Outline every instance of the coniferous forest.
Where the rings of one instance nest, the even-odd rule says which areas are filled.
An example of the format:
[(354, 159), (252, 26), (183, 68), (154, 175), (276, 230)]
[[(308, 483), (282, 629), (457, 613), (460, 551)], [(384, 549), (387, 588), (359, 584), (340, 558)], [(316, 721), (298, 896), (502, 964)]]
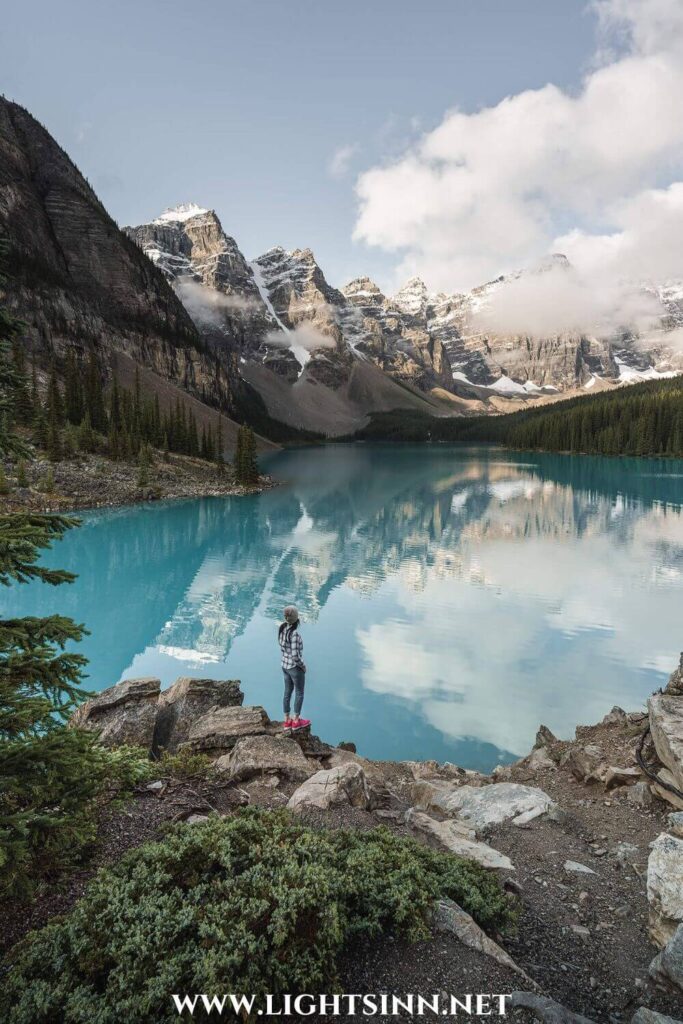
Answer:
[(528, 409), (507, 415), (452, 419), (440, 419), (422, 416), (406, 416), (404, 412), (378, 414), (355, 437), (366, 440), (465, 442), (487, 442), (503, 444), (514, 448), (618, 456), (658, 456), (683, 457), (683, 377), (650, 381), (589, 396), (584, 396), (533, 409)]

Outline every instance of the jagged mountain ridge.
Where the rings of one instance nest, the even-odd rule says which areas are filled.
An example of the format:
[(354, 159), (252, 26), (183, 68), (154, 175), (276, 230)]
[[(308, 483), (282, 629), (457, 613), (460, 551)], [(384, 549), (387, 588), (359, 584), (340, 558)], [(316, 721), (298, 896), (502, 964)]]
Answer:
[(240, 383), (236, 365), (227, 353), (220, 361), (208, 354), (200, 332), (164, 276), (139, 251), (113, 221), (82, 174), (43, 126), (24, 108), (0, 96), (0, 233), (9, 239), (11, 280), (5, 297), (8, 304), (26, 323), (25, 340), (44, 367), (71, 348), (81, 352), (94, 349), (106, 371), (111, 371), (118, 352), (155, 372), (159, 378), (216, 406), (230, 410)]
[[(617, 384), (660, 374), (653, 364), (659, 358), (664, 373), (682, 369), (661, 348), (650, 354), (635, 350), (627, 331), (608, 338), (570, 332), (535, 338), (524, 335), (499, 334), (483, 330), (477, 318), (501, 284), (528, 273), (543, 273), (569, 267), (565, 257), (555, 253), (536, 268), (490, 282), (464, 294), (430, 293), (420, 278), (413, 278), (393, 296), (386, 296), (367, 276), (355, 279), (340, 290), (330, 286), (310, 249), (273, 248), (248, 265), (232, 238), (223, 234), (225, 245), (232, 254), (232, 274), (228, 283), (209, 279), (207, 247), (196, 240), (202, 218), (210, 217), (216, 229), (222, 231), (216, 213), (188, 205), (167, 211), (151, 225), (126, 229), (182, 290), (181, 277), (190, 271), (205, 286), (244, 296), (251, 302), (256, 288), (258, 317), (271, 328), (254, 330), (247, 314), (224, 318), (224, 343), (234, 344), (245, 362), (257, 361), (294, 386), (303, 378), (336, 389), (346, 382), (358, 359), (370, 362), (396, 382), (428, 395), (440, 392), (486, 404), (489, 398), (530, 400), (593, 385), (598, 381)], [(656, 292), (662, 309), (663, 331), (676, 329), (683, 321), (682, 291), (673, 285)], [(176, 251), (183, 250), (188, 236), (192, 243), (191, 267), (179, 268), (173, 257)], [(166, 248), (159, 248), (159, 240), (171, 223), (176, 236)]]

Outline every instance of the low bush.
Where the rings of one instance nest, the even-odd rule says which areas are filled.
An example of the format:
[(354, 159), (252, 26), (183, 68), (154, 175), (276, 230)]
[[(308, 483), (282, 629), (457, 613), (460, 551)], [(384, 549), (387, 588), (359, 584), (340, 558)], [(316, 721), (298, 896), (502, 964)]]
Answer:
[(153, 767), (155, 777), (164, 777), (182, 780), (191, 778), (200, 779), (205, 779), (215, 772), (215, 762), (205, 754), (192, 752), (187, 748), (183, 748), (175, 755), (164, 750), (159, 760)]
[(0, 1004), (1, 1018), (11, 1024), (113, 1024), (124, 1020), (144, 1024), (166, 1024), (179, 1019), (171, 997), (172, 993), (266, 993), (334, 991), (338, 953), (352, 942), (390, 932), (415, 940), (427, 937), (433, 901), (440, 895), (452, 897), (483, 926), (503, 928), (512, 922), (513, 911), (496, 878), (475, 864), (425, 847), (380, 828), (370, 831), (314, 830), (295, 821), (286, 813), (247, 808), (228, 819), (213, 818), (204, 824), (178, 826), (164, 841), (132, 850), (114, 867), (100, 872), (70, 914), (29, 936), (10, 953)]

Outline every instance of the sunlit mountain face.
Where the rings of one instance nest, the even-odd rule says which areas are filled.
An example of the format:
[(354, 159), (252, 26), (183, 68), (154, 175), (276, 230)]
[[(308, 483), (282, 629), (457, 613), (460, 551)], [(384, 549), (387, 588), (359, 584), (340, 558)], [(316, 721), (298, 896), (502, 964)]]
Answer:
[(540, 721), (564, 737), (579, 723), (596, 721), (615, 704), (635, 709), (674, 667), (681, 646), (680, 605), (683, 588), (683, 464), (669, 460), (616, 460), (515, 454), (491, 448), (353, 446), (300, 449), (271, 456), (268, 468), (282, 485), (259, 496), (159, 504), (89, 514), (49, 556), (49, 561), (80, 574), (76, 584), (56, 590), (36, 584), (4, 592), (0, 612), (42, 614), (57, 609), (85, 623), (92, 632), (82, 646), (90, 661), (88, 685), (96, 690), (133, 675), (158, 675), (166, 686), (181, 674), (242, 679), (246, 702), (263, 704), (273, 718), (280, 714), (281, 682), (276, 634), (283, 605), (296, 602), (300, 610), (308, 671), (306, 709), (316, 732), (331, 742), (352, 739), (370, 757), (437, 758), (487, 770), (528, 751)]

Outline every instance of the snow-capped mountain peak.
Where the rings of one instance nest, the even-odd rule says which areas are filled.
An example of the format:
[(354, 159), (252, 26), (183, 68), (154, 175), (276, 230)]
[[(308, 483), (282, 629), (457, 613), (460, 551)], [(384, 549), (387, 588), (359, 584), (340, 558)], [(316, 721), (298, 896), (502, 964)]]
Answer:
[(153, 221), (154, 224), (181, 223), (194, 217), (206, 214), (211, 211), (194, 203), (185, 203), (171, 208), (167, 208), (162, 214)]
[(411, 277), (393, 297), (393, 303), (404, 312), (411, 315), (417, 315), (422, 314), (430, 298), (427, 287), (420, 277)]

